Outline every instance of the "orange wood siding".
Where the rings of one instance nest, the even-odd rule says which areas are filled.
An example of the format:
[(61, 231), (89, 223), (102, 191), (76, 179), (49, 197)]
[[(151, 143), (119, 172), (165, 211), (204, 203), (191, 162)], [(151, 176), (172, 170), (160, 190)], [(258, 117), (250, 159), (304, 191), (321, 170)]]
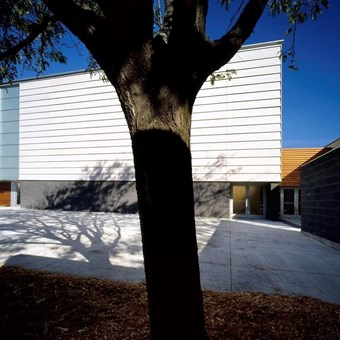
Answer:
[(11, 194), (11, 186), (10, 182), (0, 182), (0, 206), (10, 206)]
[(315, 158), (328, 151), (328, 149), (324, 148), (296, 148), (292, 149), (282, 149), (282, 180), (280, 186), (298, 187), (301, 185), (300, 174), (300, 169), (303, 164), (309, 161), (314, 158)]

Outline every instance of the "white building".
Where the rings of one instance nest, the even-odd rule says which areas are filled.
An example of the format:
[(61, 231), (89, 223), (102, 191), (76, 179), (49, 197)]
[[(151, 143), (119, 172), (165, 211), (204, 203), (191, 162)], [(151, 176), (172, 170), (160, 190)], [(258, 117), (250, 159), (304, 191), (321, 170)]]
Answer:
[[(101, 80), (99, 75), (92, 76), (86, 71), (21, 81), (1, 88), (1, 116), (0, 165), (1, 205), (15, 205), (17, 201), (17, 183), (20, 183), (21, 206), (31, 208), (125, 211), (136, 212), (137, 206), (134, 179), (134, 171), (130, 137), (123, 113), (114, 88)], [(281, 51), (282, 41), (264, 43), (244, 46), (221, 72), (227, 69), (236, 71), (231, 80), (223, 79), (215, 81), (213, 86), (208, 78), (197, 96), (193, 111), (191, 144), (196, 211), (197, 215), (232, 217), (236, 216), (251, 217), (268, 215), (271, 189), (281, 180)]]

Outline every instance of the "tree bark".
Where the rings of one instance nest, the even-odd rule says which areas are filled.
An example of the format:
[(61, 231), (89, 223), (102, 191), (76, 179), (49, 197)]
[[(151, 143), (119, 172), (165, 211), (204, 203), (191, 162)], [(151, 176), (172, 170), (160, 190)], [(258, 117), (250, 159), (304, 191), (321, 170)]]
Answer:
[(138, 131), (134, 134), (132, 140), (135, 163), (136, 180), (142, 236), (146, 279), (152, 339), (208, 339), (204, 325), (204, 319), (203, 302), (200, 281), (194, 212), (191, 160), (191, 155), (188, 143), (175, 131), (154, 128)]
[[(145, 44), (134, 51), (118, 73), (112, 74), (106, 72), (111, 82), (115, 84), (130, 130), (134, 158), (136, 185), (141, 228), (145, 271), (152, 339), (177, 339), (194, 340), (208, 339), (204, 323), (204, 313), (199, 268), (195, 221), (190, 142), (192, 108), (196, 93), (193, 85), (189, 85), (188, 76), (185, 72), (179, 73), (170, 62), (164, 67), (160, 68), (160, 64), (152, 51), (152, 45)], [(176, 79), (171, 79), (174, 74)]]

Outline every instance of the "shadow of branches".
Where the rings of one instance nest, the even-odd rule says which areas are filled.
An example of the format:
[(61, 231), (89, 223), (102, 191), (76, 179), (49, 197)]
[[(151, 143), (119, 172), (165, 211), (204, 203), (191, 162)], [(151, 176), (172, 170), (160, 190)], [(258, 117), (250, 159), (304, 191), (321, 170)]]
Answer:
[[(45, 211), (41, 210), (2, 210), (0, 216), (0, 264), (17, 265), (31, 268), (49, 270), (72, 274), (110, 278), (120, 278), (126, 275), (131, 277), (131, 268), (134, 269), (136, 281), (143, 279), (143, 260), (141, 252), (141, 243), (139, 229), (139, 220), (137, 215), (127, 215), (80, 212)], [(140, 270), (136, 275), (136, 270)]]
[[(111, 166), (107, 167), (105, 162), (100, 162), (91, 170), (87, 167), (83, 169), (83, 178), (87, 178), (87, 180), (68, 182), (45, 195), (44, 200), (45, 200), (44, 209), (57, 209), (73, 211), (94, 211), (128, 213), (138, 213), (137, 199), (134, 181), (125, 180), (133, 177), (133, 168), (126, 166), (119, 162), (114, 162)], [(118, 180), (114, 181), (111, 179), (117, 170), (122, 171)]]
[[(209, 169), (206, 169), (204, 176), (202, 176), (193, 183), (194, 189), (194, 193), (195, 215), (208, 217), (211, 216), (222, 218), (230, 217), (229, 216), (230, 182), (228, 180), (228, 175), (238, 173), (241, 169), (241, 167), (236, 168), (222, 174), (220, 172), (226, 167), (227, 159), (224, 154), (220, 154), (212, 163), (208, 165)], [(220, 181), (213, 180), (216, 173), (224, 180)]]

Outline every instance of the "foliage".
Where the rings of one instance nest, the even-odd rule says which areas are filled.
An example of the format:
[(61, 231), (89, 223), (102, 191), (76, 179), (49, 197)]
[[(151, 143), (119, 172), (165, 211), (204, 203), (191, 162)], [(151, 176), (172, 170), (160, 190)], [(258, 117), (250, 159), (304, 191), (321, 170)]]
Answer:
[(327, 9), (329, 6), (328, 0), (271, 0), (269, 3), (269, 8), (270, 14), (274, 16), (278, 15), (282, 13), (286, 14), (288, 19), (289, 27), (286, 33), (286, 36), (292, 35), (292, 41), (291, 45), (288, 50), (284, 51), (282, 56), (284, 63), (289, 59), (290, 61), (289, 68), (293, 70), (297, 70), (297, 66), (295, 60), (296, 51), (295, 50), (297, 30), (297, 25), (302, 24), (309, 19), (315, 20), (318, 16), (322, 14), (323, 9)]
[[(10, 82), (20, 75), (20, 70), (31, 70), (39, 76), (49, 67), (51, 62), (67, 63), (67, 60), (63, 52), (65, 45), (62, 37), (67, 33), (67, 29), (62, 25), (48, 9), (42, 0), (1, 0), (0, 5), (0, 83)], [(292, 43), (288, 50), (283, 53), (283, 61), (290, 59), (290, 68), (296, 69), (295, 60), (295, 44), (297, 25), (303, 23), (309, 19), (315, 20), (329, 5), (329, 0), (268, 0), (268, 6), (269, 14), (275, 16), (285, 14), (290, 25), (286, 33), (292, 37)], [(164, 24), (164, 15), (169, 1), (154, 0), (154, 28), (159, 34), (163, 34), (161, 29)], [(99, 0), (73, 0), (73, 3), (99, 16), (103, 15), (101, 7), (104, 2)], [(232, 4), (236, 4), (236, 11), (231, 17), (231, 22), (240, 14), (249, 1), (243, 0), (217, 0), (225, 10), (230, 11)], [(90, 55), (89, 60), (89, 70), (98, 67), (95, 61)], [(165, 42), (166, 37), (162, 37)]]
[[(297, 32), (297, 25), (302, 24), (309, 19), (316, 20), (323, 12), (323, 10), (329, 8), (329, 0), (268, 0), (268, 11), (271, 16), (277, 16), (282, 14), (286, 15), (289, 26), (286, 32), (286, 37), (291, 36), (291, 43), (288, 49), (282, 53), (283, 62), (290, 61), (289, 68), (293, 70), (297, 70), (296, 60), (295, 59), (296, 53), (295, 49)], [(231, 5), (236, 0), (219, 0), (220, 4), (227, 10), (229, 10)], [(245, 5), (245, 0), (240, 0), (238, 5), (237, 14)]]
[(221, 73), (213, 73), (210, 77), (210, 81), (211, 85), (214, 85), (215, 83), (215, 81), (220, 80), (226, 79), (229, 81), (233, 78), (231, 77), (237, 73), (238, 72), (234, 69), (226, 69), (225, 72)]
[(8, 0), (2, 0), (0, 3), (0, 83), (7, 81), (13, 81), (17, 75), (20, 67), (23, 69), (32, 71), (38, 75), (45, 71), (50, 66), (50, 62), (54, 62), (67, 63), (66, 58), (59, 47), (61, 39), (65, 33), (65, 28), (58, 22), (41, 1), (25, 0), (14, 1)]

